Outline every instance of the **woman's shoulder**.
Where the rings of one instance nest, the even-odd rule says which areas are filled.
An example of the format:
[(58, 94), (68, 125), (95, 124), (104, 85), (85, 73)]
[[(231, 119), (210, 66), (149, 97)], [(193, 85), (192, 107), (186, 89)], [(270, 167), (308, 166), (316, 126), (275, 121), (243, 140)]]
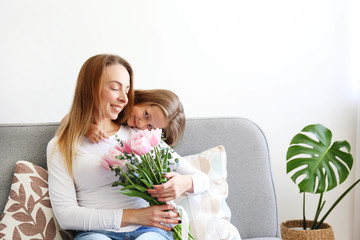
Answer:
[(59, 137), (55, 136), (48, 142), (47, 146), (48, 150), (50, 148), (53, 148), (58, 138)]

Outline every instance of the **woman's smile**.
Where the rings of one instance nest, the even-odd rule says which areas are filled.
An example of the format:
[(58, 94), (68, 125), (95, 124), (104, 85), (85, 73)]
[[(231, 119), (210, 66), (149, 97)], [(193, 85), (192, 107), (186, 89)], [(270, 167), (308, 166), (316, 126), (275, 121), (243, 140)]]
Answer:
[(110, 106), (116, 110), (114, 111), (117, 111), (119, 113), (122, 111), (123, 107), (124, 106), (112, 105)]

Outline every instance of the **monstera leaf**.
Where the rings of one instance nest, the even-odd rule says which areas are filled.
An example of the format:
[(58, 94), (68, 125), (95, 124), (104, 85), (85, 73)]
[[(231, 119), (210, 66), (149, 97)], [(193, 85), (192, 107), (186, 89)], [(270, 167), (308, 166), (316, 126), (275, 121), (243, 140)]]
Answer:
[[(291, 141), (287, 154), (287, 173), (294, 172), (291, 178), (298, 185), (300, 192), (321, 193), (331, 190), (346, 180), (353, 165), (353, 158), (350, 153), (351, 147), (347, 141), (336, 141), (331, 145), (332, 134), (331, 131), (320, 124), (316, 124), (307, 126), (298, 134)], [(301, 178), (297, 181), (300, 176)]]

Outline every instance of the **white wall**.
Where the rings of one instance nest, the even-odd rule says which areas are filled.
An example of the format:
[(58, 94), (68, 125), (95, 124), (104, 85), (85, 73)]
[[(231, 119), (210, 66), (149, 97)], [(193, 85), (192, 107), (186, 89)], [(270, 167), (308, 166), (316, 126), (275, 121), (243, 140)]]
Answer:
[[(355, 79), (360, 79), (360, 43), (359, 45), (360, 39), (360, 29), (358, 25), (354, 23), (360, 23), (360, 15), (357, 13), (360, 8), (360, 2), (356, 0), (352, 0), (352, 6), (354, 6), (351, 11), (352, 21), (353, 24), (350, 24), (352, 31), (351, 37), (352, 45), (352, 64), (353, 68), (352, 73), (352, 77), (355, 81)], [(354, 214), (354, 226), (360, 226), (360, 189), (358, 186), (354, 192), (355, 196), (354, 201), (354, 212), (358, 214)], [(357, 160), (360, 159), (360, 147), (358, 147), (360, 144), (360, 97), (358, 94), (358, 105), (357, 126), (357, 130), (356, 147), (357, 145), (355, 156)], [(360, 166), (359, 162), (355, 166), (355, 173), (356, 179), (360, 179)], [(360, 227), (354, 227), (354, 239), (360, 239)], [(358, 87), (360, 93), (360, 84)]]
[[(257, 0), (249, 1), (232, 0), (206, 1), (143, 0), (133, 1), (110, 0), (102, 1), (72, 1), (20, 0), (8, 1), (2, 0), (0, 7), (0, 123), (29, 122), (48, 122), (59, 121), (68, 111), (71, 103), (77, 74), (82, 64), (88, 57), (100, 53), (114, 53), (123, 56), (132, 63), (135, 73), (135, 88), (167, 88), (176, 92), (182, 100), (188, 117), (223, 116), (239, 116), (251, 119), (261, 126), (268, 138), (273, 164), (281, 221), (301, 218), (301, 197), (296, 186), (285, 173), (285, 154), (291, 138), (307, 124), (322, 123), (333, 131), (334, 140), (348, 140), (355, 150), (356, 111), (359, 79), (353, 75), (354, 43), (350, 40), (354, 26), (359, 27), (351, 18), (355, 6), (360, 9), (354, 0), (336, 1), (332, 0), (276, 1)], [(354, 194), (350, 194), (326, 220), (334, 227), (337, 239), (352, 240), (353, 220), (360, 213), (354, 213)], [(329, 206), (342, 191), (354, 181), (353, 173), (346, 182), (337, 189), (325, 194)], [(312, 218), (317, 199), (312, 204), (309, 196), (308, 201), (309, 210), (308, 217)]]

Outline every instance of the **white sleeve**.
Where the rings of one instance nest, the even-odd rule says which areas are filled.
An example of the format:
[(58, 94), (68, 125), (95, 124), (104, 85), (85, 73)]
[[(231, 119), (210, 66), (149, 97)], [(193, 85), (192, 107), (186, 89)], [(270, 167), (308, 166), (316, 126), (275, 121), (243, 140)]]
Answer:
[(65, 229), (89, 231), (90, 230), (109, 229), (113, 229), (117, 230), (120, 229), (122, 218), (123, 209), (97, 209), (81, 207), (78, 205), (75, 186), (73, 179), (68, 172), (64, 164), (63, 158), (59, 151), (53, 149), (55, 138), (49, 142), (47, 149), (47, 160), (49, 176), (48, 178), (50, 201), (56, 218), (61, 228)]
[(194, 167), (176, 153), (172, 153), (175, 155), (176, 154), (179, 159), (179, 163), (178, 167), (176, 171), (177, 173), (189, 175), (191, 176), (193, 181), (194, 191), (193, 193), (185, 192), (190, 195), (192, 194), (196, 194), (204, 192), (209, 189), (210, 183), (210, 181), (207, 175), (203, 172)]
[[(184, 159), (177, 153), (174, 151), (172, 154), (172, 160), (178, 159), (179, 160), (178, 165), (175, 172), (178, 173), (185, 175), (189, 175), (191, 176), (193, 181), (194, 191), (193, 193), (185, 192), (190, 195), (204, 192), (209, 189), (210, 183), (210, 181), (207, 175), (193, 166)], [(162, 142), (161, 141), (161, 145), (165, 146), (169, 148), (170, 148), (166, 143)]]

